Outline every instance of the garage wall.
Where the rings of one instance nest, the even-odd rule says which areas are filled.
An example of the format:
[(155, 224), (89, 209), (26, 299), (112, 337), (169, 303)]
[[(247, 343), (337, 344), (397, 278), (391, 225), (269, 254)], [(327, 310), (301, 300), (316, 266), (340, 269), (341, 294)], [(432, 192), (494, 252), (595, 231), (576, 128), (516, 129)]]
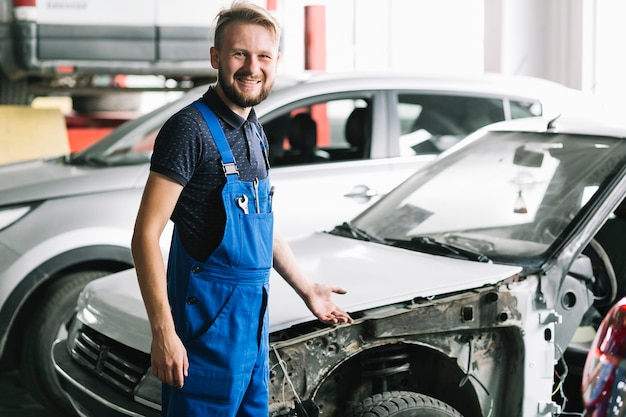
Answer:
[(626, 12), (626, 2), (621, 0), (289, 0), (276, 0), (276, 13), (284, 28), (283, 51), (280, 65), (281, 71), (292, 72), (304, 69), (304, 6), (309, 5), (322, 5), (326, 8), (327, 71), (395, 70), (429, 72), (497, 72), (535, 76), (555, 81), (617, 102), (626, 94), (626, 83), (623, 78), (626, 68), (626, 58), (622, 52), (626, 29), (622, 22)]
[(584, 68), (583, 64), (585, 28), (584, 15), (584, 0), (485, 0), (485, 71), (536, 76), (559, 82), (574, 88), (582, 89)]
[(304, 7), (308, 5), (324, 5), (326, 11), (327, 71), (386, 71), (391, 70), (429, 72), (483, 72), (483, 0), (287, 0), (278, 0), (276, 14), (283, 26), (283, 52), (279, 69), (288, 72), (298, 71), (304, 68), (304, 36), (303, 31)]

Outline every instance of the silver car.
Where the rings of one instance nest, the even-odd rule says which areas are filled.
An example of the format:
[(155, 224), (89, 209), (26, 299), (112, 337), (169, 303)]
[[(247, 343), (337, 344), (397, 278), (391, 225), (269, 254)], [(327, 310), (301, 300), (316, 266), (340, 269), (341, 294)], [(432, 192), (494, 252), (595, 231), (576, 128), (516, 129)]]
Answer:
[[(567, 399), (580, 396), (580, 385), (565, 390), (567, 374), (583, 364), (567, 364), (564, 354), (587, 312), (611, 305), (621, 290), (606, 252), (624, 253), (626, 242), (616, 238), (611, 249), (595, 237), (626, 195), (626, 127), (614, 128), (577, 119), (534, 118), (498, 124), (480, 131), (424, 169), (417, 172), (355, 218), (327, 232), (318, 232), (291, 242), (295, 254), (312, 279), (339, 285), (349, 292), (335, 298), (355, 319), (354, 325), (323, 326), (278, 274), (272, 274), (270, 297), (270, 416), (352, 417), (379, 416), (519, 416), (530, 417), (559, 416), (566, 409)], [(53, 354), (64, 386), (80, 416), (159, 416), (160, 383), (150, 372), (151, 332), (133, 269), (90, 283), (79, 298), (77, 314), (66, 341), (58, 342)]]
[[(490, 122), (542, 114), (556, 114), (580, 98), (576, 92), (550, 82), (536, 79), (486, 75), (466, 77), (448, 76), (434, 77), (394, 74), (377, 75), (337, 74), (321, 74), (281, 82), (267, 100), (256, 108), (271, 143), (272, 175), (276, 190), (275, 209), (278, 227), (290, 238), (326, 229), (354, 216), (409, 175), (469, 133)], [(119, 127), (111, 134), (84, 151), (55, 160), (37, 160), (0, 167), (0, 351), (3, 368), (18, 366), (27, 386), (46, 406), (64, 409), (67, 404), (54, 372), (49, 353), (54, 339), (66, 337), (65, 325), (71, 318), (77, 295), (86, 283), (100, 276), (132, 267), (129, 245), (135, 216), (149, 168), (149, 160), (154, 139), (160, 127), (170, 115), (202, 94), (206, 86), (189, 91), (183, 98)], [(168, 250), (169, 233), (164, 233), (163, 250)]]

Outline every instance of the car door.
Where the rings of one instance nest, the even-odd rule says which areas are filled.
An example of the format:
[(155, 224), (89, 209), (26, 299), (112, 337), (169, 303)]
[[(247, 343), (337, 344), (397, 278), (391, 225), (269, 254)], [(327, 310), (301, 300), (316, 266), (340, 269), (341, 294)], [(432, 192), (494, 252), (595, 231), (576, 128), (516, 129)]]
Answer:
[[(273, 163), (272, 182), (275, 186), (274, 208), (279, 228), (289, 237), (301, 235), (314, 230), (329, 230), (335, 225), (351, 219), (417, 169), (432, 159), (433, 155), (402, 160), (396, 157), (390, 158), (389, 140), (397, 140), (398, 128), (390, 126), (388, 94), (384, 91), (357, 91), (315, 97), (298, 100), (264, 115), (261, 120), (270, 144), (270, 158)], [(315, 155), (309, 155), (316, 160), (304, 160), (296, 142), (300, 140), (294, 137), (294, 119), (304, 114), (314, 123), (308, 128), (315, 130), (314, 148)], [(395, 167), (396, 163), (403, 164), (402, 168)]]

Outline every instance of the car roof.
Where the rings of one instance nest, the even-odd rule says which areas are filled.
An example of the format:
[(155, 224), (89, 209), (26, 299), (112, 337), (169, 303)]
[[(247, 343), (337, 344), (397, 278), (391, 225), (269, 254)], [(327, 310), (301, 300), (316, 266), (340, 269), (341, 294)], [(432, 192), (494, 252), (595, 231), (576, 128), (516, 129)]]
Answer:
[(530, 76), (495, 73), (429, 73), (389, 71), (385, 72), (367, 71), (333, 72), (306, 70), (307, 71), (278, 73), (275, 82), (275, 88), (280, 89), (302, 84), (311, 84), (340, 82), (344, 85), (357, 84), (363, 84), (371, 86), (371, 81), (381, 82), (384, 88), (402, 86), (407, 82), (419, 85), (449, 85), (462, 86), (467, 89), (480, 91), (479, 86), (491, 86), (492, 91), (502, 91), (498, 89), (506, 86), (512, 91), (522, 91), (529, 86), (540, 87), (550, 87), (565, 90), (577, 91), (562, 84), (545, 79)]
[(329, 94), (340, 92), (385, 90), (412, 91), (417, 90), (423, 93), (464, 95), (505, 98), (522, 101), (526, 100), (539, 101), (544, 105), (544, 113), (555, 115), (557, 111), (570, 110), (577, 107), (587, 107), (590, 100), (587, 94), (555, 82), (535, 77), (494, 73), (456, 74), (438, 74), (393, 72), (326, 72), (307, 71), (293, 74), (286, 73), (277, 75), (275, 86), (271, 94), (271, 100), (267, 100), (255, 107), (261, 115), (269, 107), (276, 108), (293, 101), (292, 90), (297, 89), (299, 97)]
[(593, 136), (607, 136), (626, 139), (626, 124), (622, 122), (600, 114), (593, 114), (585, 116), (568, 114), (563, 114), (553, 118), (545, 117), (534, 117), (517, 119), (495, 123), (484, 127), (480, 130), (499, 131), (504, 131), (529, 132), (555, 134), (567, 134)]
[(342, 85), (340, 89), (353, 90), (370, 88), (374, 85), (379, 89), (418, 89), (438, 91), (485, 93), (500, 95), (504, 94), (524, 97), (545, 95), (547, 90), (564, 92), (568, 91), (579, 92), (558, 83), (535, 77), (510, 75), (495, 73), (456, 74), (438, 74), (395, 72), (319, 72), (310, 71), (297, 74), (278, 74), (276, 82), (276, 90), (282, 90), (295, 85), (309, 85), (316, 88), (322, 85)]

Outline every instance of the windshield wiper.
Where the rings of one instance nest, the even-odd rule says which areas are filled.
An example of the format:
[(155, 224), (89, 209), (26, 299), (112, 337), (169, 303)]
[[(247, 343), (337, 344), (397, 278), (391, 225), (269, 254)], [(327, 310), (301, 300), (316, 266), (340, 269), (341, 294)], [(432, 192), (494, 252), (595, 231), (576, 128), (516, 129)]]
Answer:
[(487, 256), (481, 253), (466, 249), (460, 246), (438, 241), (431, 237), (427, 236), (416, 236), (409, 239), (400, 239), (386, 238), (385, 240), (396, 246), (407, 249), (423, 251), (429, 253), (437, 255), (452, 255), (460, 258), (480, 262), (489, 263), (493, 262)]
[(357, 227), (348, 222), (345, 222), (340, 225), (335, 226), (335, 228), (330, 232), (333, 234), (349, 237), (359, 240), (368, 241), (385, 244), (388, 244), (385, 240), (379, 237), (373, 235), (369, 233), (364, 230)]
[(92, 156), (92, 157), (85, 158), (81, 160), (84, 166), (91, 167), (98, 167), (96, 168), (104, 167), (108, 167), (112, 165), (105, 160), (101, 158)]

